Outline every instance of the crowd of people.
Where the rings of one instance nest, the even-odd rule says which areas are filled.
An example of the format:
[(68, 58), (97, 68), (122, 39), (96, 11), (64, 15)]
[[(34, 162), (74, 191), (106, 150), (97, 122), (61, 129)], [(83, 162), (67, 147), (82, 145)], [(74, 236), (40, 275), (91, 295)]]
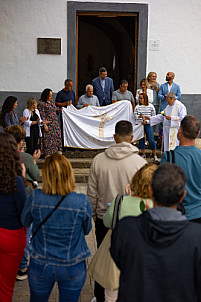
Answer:
[[(201, 173), (201, 151), (195, 145), (195, 139), (200, 135), (200, 122), (196, 117), (187, 115), (186, 109), (180, 100), (181, 95), (179, 86), (173, 82), (174, 72), (168, 72), (166, 77), (167, 83), (160, 86), (157, 82), (156, 72), (149, 73), (147, 79), (142, 79), (135, 100), (128, 88), (128, 81), (122, 80), (118, 90), (114, 92), (113, 81), (107, 75), (107, 70), (102, 66), (99, 76), (86, 86), (86, 94), (81, 97), (77, 104), (73, 87), (73, 82), (67, 79), (63, 90), (58, 93), (54, 104), (52, 89), (46, 89), (42, 92), (39, 103), (33, 98), (29, 98), (22, 116), (19, 120), (16, 113), (17, 99), (10, 96), (4, 102), (0, 116), (0, 122), (4, 129), (0, 136), (0, 302), (11, 302), (15, 280), (24, 280), (28, 277), (30, 292), (30, 301), (44, 302), (48, 301), (53, 285), (58, 283), (60, 301), (78, 302), (87, 274), (86, 259), (91, 256), (85, 237), (91, 231), (93, 218), (95, 225), (95, 232), (98, 250), (103, 248), (108, 230), (112, 227), (111, 242), (107, 248), (110, 262), (104, 263), (104, 252), (101, 260), (106, 272), (111, 262), (116, 265), (110, 280), (115, 279), (116, 274), (120, 277), (116, 287), (100, 281), (107, 276), (94, 277), (95, 282), (93, 302), (126, 302), (135, 301), (166, 302), (201, 301), (201, 187), (200, 183)], [(131, 101), (136, 123), (142, 123), (155, 160), (158, 164), (153, 126), (163, 122), (164, 136), (164, 152), (159, 166), (147, 163), (145, 152), (145, 138), (140, 140), (139, 145), (142, 152), (141, 157), (137, 147), (131, 143), (133, 139), (133, 125), (128, 121), (120, 121), (116, 123), (114, 137), (115, 143), (94, 158), (91, 165), (88, 181), (86, 195), (75, 193), (75, 180), (70, 162), (62, 153), (62, 131), (58, 121), (57, 112), (72, 104), (80, 108), (90, 106), (105, 106), (121, 100)], [(42, 153), (46, 156), (42, 171), (42, 189), (37, 188), (40, 174), (37, 163)], [(24, 153), (24, 139), (27, 149)]]

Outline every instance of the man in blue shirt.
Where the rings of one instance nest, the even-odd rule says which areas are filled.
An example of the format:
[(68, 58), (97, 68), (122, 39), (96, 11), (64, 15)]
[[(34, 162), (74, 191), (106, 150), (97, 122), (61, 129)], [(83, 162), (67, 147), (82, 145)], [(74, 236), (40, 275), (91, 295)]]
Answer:
[(105, 67), (101, 67), (99, 70), (99, 77), (96, 78), (92, 80), (93, 90), (94, 95), (96, 95), (97, 96), (99, 100), (100, 106), (104, 106), (108, 105), (112, 103), (112, 93), (114, 92), (114, 88), (113, 81), (111, 78), (107, 77), (107, 71)]
[[(181, 121), (181, 125), (178, 132), (178, 138), (180, 142), (180, 145), (176, 147), (172, 154), (170, 151), (169, 154), (166, 151), (162, 156), (161, 160), (161, 164), (167, 161), (174, 162), (178, 166), (182, 167), (186, 175), (187, 179), (187, 186), (186, 184), (187, 193), (182, 203), (185, 209), (185, 214), (188, 220), (192, 220), (201, 223), (201, 181), (201, 151), (195, 145), (195, 139), (199, 136), (200, 132), (200, 122), (196, 117), (192, 116), (187, 116)], [(168, 154), (170, 159), (168, 160)]]
[(181, 95), (180, 86), (173, 82), (175, 76), (174, 72), (168, 72), (166, 76), (166, 80), (167, 82), (161, 85), (158, 94), (158, 98), (161, 102), (160, 112), (161, 111), (163, 111), (166, 107), (168, 104), (166, 100), (167, 94), (171, 91), (175, 93), (178, 101), (182, 100), (181, 99)]
[(64, 89), (58, 92), (56, 98), (55, 103), (57, 107), (66, 107), (72, 104), (75, 105), (75, 94), (73, 90), (73, 81), (70, 79), (66, 79), (64, 83), (65, 85)]

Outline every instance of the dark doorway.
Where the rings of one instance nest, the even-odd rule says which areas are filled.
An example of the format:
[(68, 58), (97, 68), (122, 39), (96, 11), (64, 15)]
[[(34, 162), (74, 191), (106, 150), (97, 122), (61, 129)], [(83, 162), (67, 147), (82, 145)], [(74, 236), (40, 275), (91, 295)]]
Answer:
[[(76, 88), (77, 98), (84, 93), (85, 85), (89, 83), (92, 78), (98, 76), (98, 70), (101, 65), (105, 65), (108, 70), (108, 75), (114, 78), (115, 86), (117, 90), (119, 80), (127, 76), (130, 72), (134, 79), (134, 89), (139, 86), (140, 80), (146, 76), (147, 50), (148, 11), (148, 4), (134, 3), (120, 3), (71, 1), (67, 1), (67, 77), (72, 79)], [(100, 45), (99, 36), (103, 37), (102, 41), (107, 41), (107, 51), (104, 52), (105, 42)], [(96, 33), (92, 41), (91, 36), (93, 31)], [(113, 71), (114, 63), (114, 53), (115, 55), (115, 68)], [(87, 30), (83, 31), (84, 25)]]
[(101, 66), (105, 66), (108, 71), (108, 75), (113, 79), (115, 90), (118, 89), (120, 80), (125, 79), (129, 80), (129, 84), (130, 90), (134, 93), (136, 78), (137, 46), (137, 32), (138, 16), (134, 13), (128, 14), (102, 13), (77, 13), (77, 92), (77, 96), (84, 94), (86, 85), (91, 83), (92, 79), (98, 76), (98, 71)]

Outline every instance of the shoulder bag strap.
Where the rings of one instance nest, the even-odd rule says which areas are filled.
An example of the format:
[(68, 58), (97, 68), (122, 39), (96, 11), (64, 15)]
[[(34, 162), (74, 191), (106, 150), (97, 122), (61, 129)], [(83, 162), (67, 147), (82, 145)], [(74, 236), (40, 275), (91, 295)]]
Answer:
[(170, 162), (170, 152), (168, 151), (166, 151), (167, 158), (167, 162)]
[(59, 206), (62, 202), (66, 196), (67, 195), (63, 196), (62, 197), (56, 205), (55, 207), (46, 217), (38, 226), (36, 230), (34, 232), (31, 239), (31, 241), (41, 227), (50, 217)]
[(175, 155), (174, 150), (171, 150), (172, 160), (173, 165), (175, 162)]
[(123, 197), (123, 195), (119, 194), (116, 197), (115, 202), (113, 214), (112, 225), (112, 229), (114, 229), (115, 225), (118, 223), (119, 219), (119, 213), (120, 207)]

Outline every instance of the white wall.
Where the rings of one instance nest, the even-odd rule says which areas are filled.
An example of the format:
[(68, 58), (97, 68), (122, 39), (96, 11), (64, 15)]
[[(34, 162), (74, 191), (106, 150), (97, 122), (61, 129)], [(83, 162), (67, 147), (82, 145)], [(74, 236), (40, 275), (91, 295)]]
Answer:
[[(0, 91), (42, 91), (45, 87), (49, 87), (55, 91), (60, 90), (63, 86), (63, 82), (67, 75), (67, 4), (66, 0), (0, 0)], [(165, 74), (169, 71), (174, 71), (176, 75), (175, 82), (181, 85), (182, 94), (201, 94), (201, 88), (199, 74), (201, 67), (201, 36), (200, 32), (201, 26), (201, 0), (173, 0), (165, 1), (161, 0), (133, 1), (110, 1), (115, 2), (149, 3), (149, 14), (147, 72), (155, 70), (158, 74), (158, 81), (161, 83), (165, 82)], [(62, 39), (62, 55), (37, 55), (37, 37), (57, 37)], [(160, 46), (159, 51), (149, 51), (149, 39), (160, 40)]]

